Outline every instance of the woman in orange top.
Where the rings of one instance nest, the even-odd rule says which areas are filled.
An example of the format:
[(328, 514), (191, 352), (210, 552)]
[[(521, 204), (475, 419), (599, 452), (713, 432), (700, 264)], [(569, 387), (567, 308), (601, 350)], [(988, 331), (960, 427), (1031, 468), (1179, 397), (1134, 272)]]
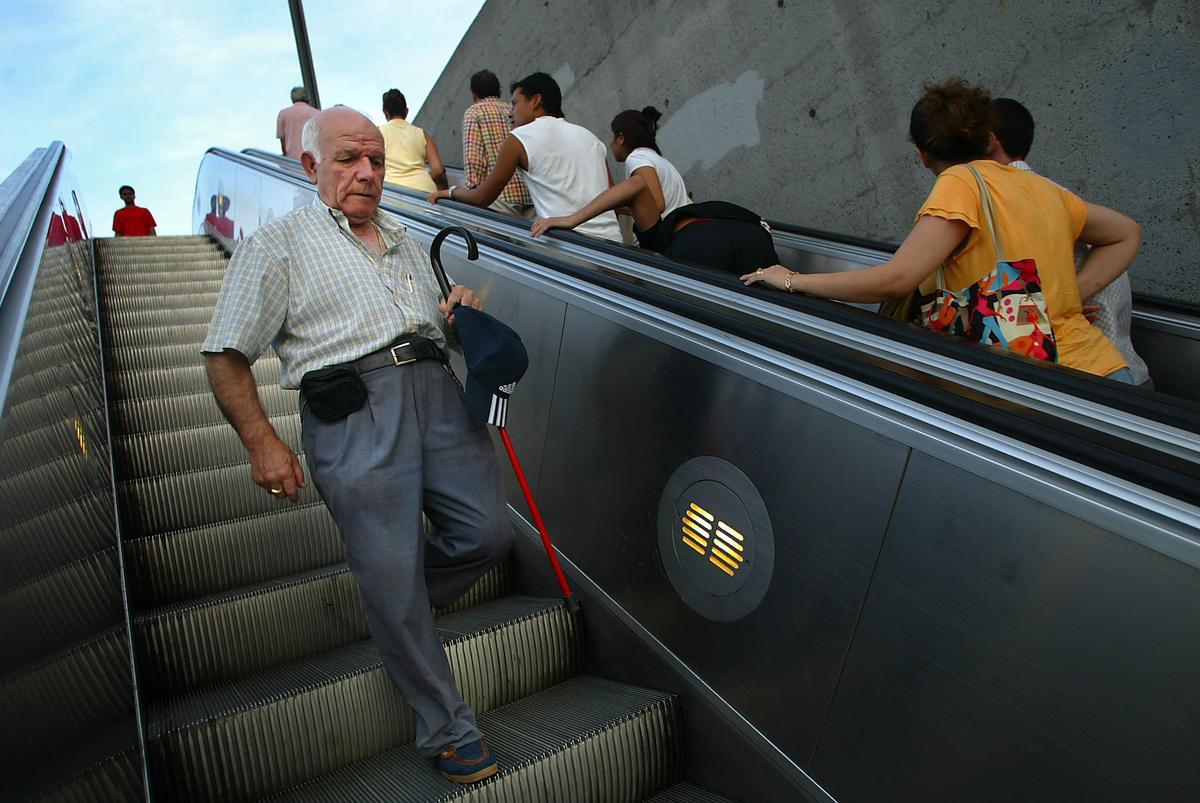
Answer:
[[(1081, 300), (1103, 288), (1129, 267), (1141, 242), (1140, 224), (1111, 209), (1086, 202), (1044, 178), (986, 159), (993, 120), (988, 92), (956, 78), (939, 85), (929, 85), (912, 110), (909, 135), (924, 165), (938, 177), (935, 186), (917, 214), (915, 226), (890, 260), (874, 267), (834, 274), (799, 274), (779, 265), (742, 276), (742, 281), (847, 301), (868, 303), (903, 298), (918, 288), (932, 302), (923, 314), (924, 323), (938, 329), (958, 320), (976, 339), (1098, 375), (1133, 382), (1121, 353), (1083, 316)], [(1073, 245), (1078, 238), (1094, 247), (1077, 275), (1074, 269)], [(1012, 326), (1024, 327), (1019, 337)]]

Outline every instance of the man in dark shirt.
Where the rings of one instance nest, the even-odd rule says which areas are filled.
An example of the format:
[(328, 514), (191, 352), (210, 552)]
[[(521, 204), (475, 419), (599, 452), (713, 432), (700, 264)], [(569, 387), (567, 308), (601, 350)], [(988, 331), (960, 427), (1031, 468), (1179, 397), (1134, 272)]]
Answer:
[(124, 202), (125, 206), (115, 212), (113, 222), (113, 230), (116, 236), (156, 236), (156, 222), (149, 210), (135, 205), (135, 191), (130, 185), (123, 185), (119, 190), (120, 196)]

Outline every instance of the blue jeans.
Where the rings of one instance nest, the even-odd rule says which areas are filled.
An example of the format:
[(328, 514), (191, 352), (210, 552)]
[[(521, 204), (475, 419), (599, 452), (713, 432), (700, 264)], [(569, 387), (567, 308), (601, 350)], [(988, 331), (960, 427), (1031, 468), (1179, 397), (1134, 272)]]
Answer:
[(1107, 375), (1106, 378), (1119, 382), (1131, 385), (1135, 384), (1133, 380), (1133, 376), (1130, 369), (1126, 367), (1113, 372)]

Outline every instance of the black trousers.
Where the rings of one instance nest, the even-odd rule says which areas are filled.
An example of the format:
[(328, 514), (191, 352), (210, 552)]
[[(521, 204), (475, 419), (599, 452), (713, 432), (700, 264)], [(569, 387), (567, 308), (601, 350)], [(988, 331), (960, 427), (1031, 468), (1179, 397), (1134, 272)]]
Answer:
[(675, 233), (667, 252), (668, 256), (701, 264), (740, 275), (780, 263), (770, 235), (762, 226), (747, 221), (732, 219), (713, 218), (697, 220)]

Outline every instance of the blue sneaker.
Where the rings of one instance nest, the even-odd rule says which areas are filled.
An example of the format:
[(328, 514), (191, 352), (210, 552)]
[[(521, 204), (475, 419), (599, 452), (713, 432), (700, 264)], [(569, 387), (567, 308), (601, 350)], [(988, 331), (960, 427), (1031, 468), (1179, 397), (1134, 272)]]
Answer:
[(457, 748), (451, 748), (440, 753), (436, 761), (437, 768), (441, 775), (449, 780), (463, 784), (477, 782), (493, 775), (497, 772), (498, 766), (495, 758), (491, 753), (485, 740), (480, 739)]

